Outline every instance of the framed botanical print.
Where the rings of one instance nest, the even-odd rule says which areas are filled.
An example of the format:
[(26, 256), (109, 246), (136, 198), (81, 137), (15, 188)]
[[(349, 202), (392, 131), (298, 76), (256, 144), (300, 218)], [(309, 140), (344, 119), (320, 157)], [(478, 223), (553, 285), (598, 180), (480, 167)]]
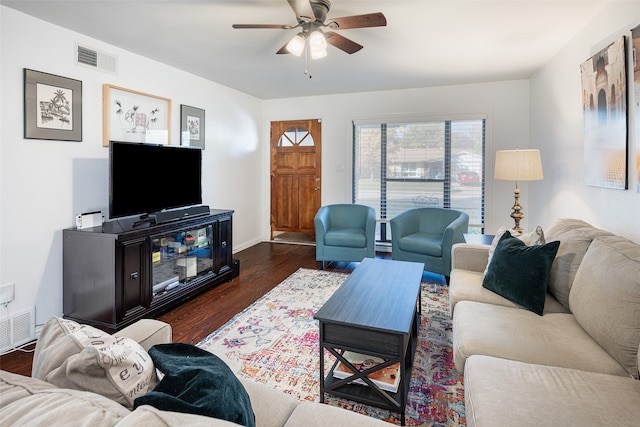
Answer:
[(103, 146), (108, 146), (111, 140), (130, 142), (162, 144), (170, 144), (171, 100), (166, 98), (116, 86), (105, 84), (103, 88)]

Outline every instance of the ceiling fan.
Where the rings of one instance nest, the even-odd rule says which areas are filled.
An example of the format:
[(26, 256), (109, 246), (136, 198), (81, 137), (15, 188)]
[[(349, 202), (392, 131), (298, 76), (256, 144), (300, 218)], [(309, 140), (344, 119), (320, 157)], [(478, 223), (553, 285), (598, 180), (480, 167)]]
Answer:
[[(333, 30), (386, 26), (386, 17), (381, 13), (375, 13), (338, 18), (326, 19), (326, 15), (329, 11), (331, 4), (328, 0), (287, 0), (294, 12), (298, 21), (298, 25), (260, 24), (233, 24), (232, 27), (238, 29), (288, 29), (301, 28), (300, 32), (275, 53), (280, 54), (285, 54), (289, 53), (300, 56), (308, 44), (308, 51), (312, 59), (317, 59), (327, 55), (326, 48), (328, 43), (347, 53), (352, 54), (362, 49), (363, 46), (337, 33)], [(333, 31), (322, 31), (328, 29)]]

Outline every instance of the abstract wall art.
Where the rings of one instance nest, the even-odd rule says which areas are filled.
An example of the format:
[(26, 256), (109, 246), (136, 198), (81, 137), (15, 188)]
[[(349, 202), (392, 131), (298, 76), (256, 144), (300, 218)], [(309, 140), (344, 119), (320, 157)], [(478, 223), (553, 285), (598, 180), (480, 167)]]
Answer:
[(584, 161), (586, 185), (615, 189), (628, 189), (627, 166), (628, 138), (627, 123), (627, 94), (626, 71), (625, 38), (622, 36), (581, 64), (582, 99), (584, 123)]

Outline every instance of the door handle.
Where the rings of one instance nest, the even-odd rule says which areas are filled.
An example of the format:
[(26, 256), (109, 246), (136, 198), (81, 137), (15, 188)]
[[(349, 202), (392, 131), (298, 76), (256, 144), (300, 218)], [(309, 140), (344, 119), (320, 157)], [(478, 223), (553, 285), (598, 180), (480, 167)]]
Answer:
[(318, 191), (319, 189), (320, 191), (320, 187), (315, 187), (314, 190)]

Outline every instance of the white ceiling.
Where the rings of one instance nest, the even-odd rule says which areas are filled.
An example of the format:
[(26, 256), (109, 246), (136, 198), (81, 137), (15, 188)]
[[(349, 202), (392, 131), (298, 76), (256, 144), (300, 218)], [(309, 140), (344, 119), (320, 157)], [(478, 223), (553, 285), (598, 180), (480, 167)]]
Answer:
[(110, 1), (88, 0), (63, 1), (51, 0), (0, 0), (1, 4), (39, 18), (263, 99), (436, 86), (528, 78), (547, 62), (610, 1), (552, 0), (513, 0), (507, 1), (463, 0), (333, 0), (327, 18), (382, 12), (387, 18), (387, 27), (342, 30), (338, 32), (365, 47), (351, 56), (330, 45), (328, 57), (311, 62), (311, 79), (305, 74), (305, 57), (275, 54), (299, 29), (232, 29), (233, 23), (297, 25), (295, 15), (286, 0), (199, 0)]

